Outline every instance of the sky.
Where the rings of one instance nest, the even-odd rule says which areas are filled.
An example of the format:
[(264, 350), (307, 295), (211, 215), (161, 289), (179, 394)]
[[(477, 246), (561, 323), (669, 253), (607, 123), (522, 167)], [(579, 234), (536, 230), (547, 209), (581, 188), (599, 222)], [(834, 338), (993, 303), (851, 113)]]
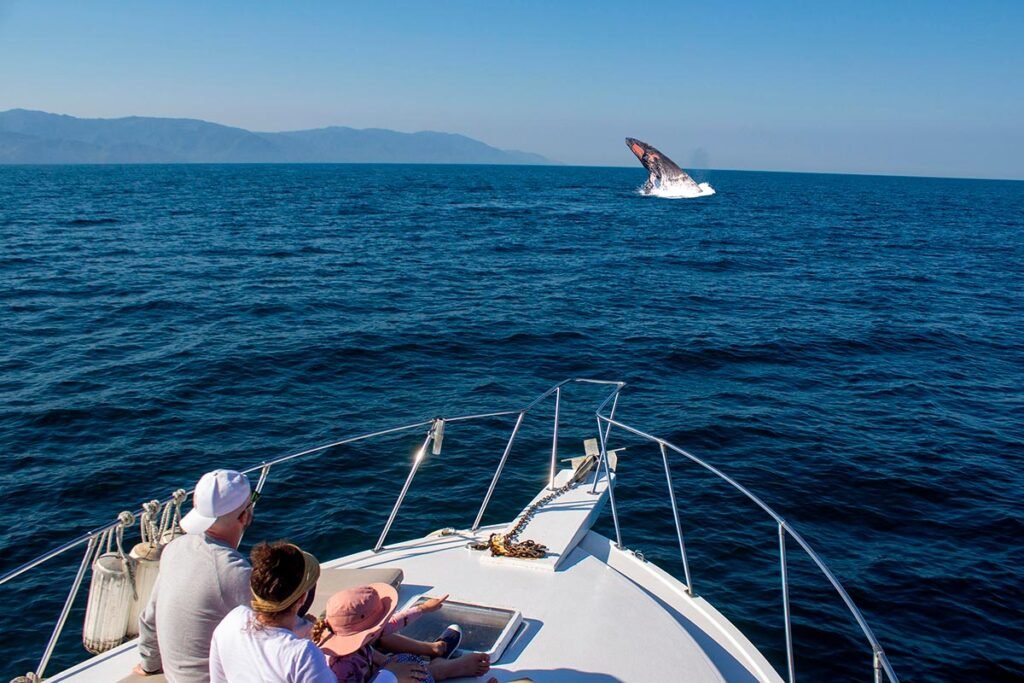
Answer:
[(629, 135), (653, 144), (684, 167), (1024, 179), (1024, 1), (892, 2), (557, 2), (265, 2), (0, 0), (0, 109), (27, 108), (84, 117), (157, 116), (195, 118), (261, 131), (292, 130), (336, 125), (461, 133), (500, 148), (535, 152), (567, 164), (622, 166), (637, 163), (622, 140)]

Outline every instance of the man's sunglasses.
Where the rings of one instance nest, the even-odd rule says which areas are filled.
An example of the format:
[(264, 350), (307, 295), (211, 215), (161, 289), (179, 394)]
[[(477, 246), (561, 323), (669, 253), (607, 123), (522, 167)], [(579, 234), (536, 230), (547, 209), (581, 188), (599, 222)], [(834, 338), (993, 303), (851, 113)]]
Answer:
[(245, 514), (247, 512), (251, 512), (257, 502), (262, 496), (260, 492), (253, 491), (250, 498), (250, 502), (240, 516)]

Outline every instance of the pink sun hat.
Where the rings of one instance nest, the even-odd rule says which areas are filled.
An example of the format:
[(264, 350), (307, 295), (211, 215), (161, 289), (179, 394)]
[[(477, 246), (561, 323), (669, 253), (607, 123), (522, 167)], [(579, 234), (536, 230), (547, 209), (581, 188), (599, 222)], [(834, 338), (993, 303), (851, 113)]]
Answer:
[(334, 593), (328, 601), (326, 608), (326, 619), (330, 635), (320, 643), (320, 648), (329, 655), (340, 657), (354, 653), (376, 638), (396, 610), (398, 593), (394, 587), (387, 583), (374, 583)]

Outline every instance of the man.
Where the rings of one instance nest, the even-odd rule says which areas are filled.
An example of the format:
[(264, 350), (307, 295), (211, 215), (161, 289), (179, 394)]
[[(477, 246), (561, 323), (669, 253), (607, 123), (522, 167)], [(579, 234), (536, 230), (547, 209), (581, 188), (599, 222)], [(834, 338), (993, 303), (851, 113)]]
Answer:
[(140, 634), (138, 647), (142, 662), (134, 668), (134, 673), (142, 676), (163, 672), (170, 683), (208, 682), (210, 641), (214, 630), (226, 614), (236, 607), (250, 602), (250, 563), (237, 549), (245, 530), (252, 521), (255, 500), (247, 477), (239, 472), (220, 469), (203, 475), (197, 484), (193, 497), (193, 509), (182, 519), (181, 526), (187, 533), (168, 544), (161, 554), (160, 571), (149, 602), (139, 618)]

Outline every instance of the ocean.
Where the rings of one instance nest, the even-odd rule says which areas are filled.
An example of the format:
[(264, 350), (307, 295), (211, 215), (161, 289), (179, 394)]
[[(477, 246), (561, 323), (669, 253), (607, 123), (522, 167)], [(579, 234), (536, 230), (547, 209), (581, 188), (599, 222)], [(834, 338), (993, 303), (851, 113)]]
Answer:
[[(686, 448), (757, 493), (799, 530), (838, 576), (863, 612), (903, 681), (998, 681), (1024, 678), (1024, 510), (1024, 182), (714, 171), (702, 173), (718, 194), (690, 201), (641, 197), (641, 168), (308, 165), (0, 167), (0, 436), (5, 464), (0, 475), (0, 544), (3, 572), (153, 497), (163, 497), (216, 466), (240, 468), (336, 439), (441, 415), (520, 408), (561, 379), (583, 377), (626, 381), (616, 417)], [(762, 512), (697, 468), (676, 460), (673, 470), (695, 589), (737, 624), (784, 671), (785, 655), (776, 527)], [(371, 545), (380, 533), (422, 433), (374, 446), (332, 449), (325, 457), (273, 472), (243, 550), (260, 539), (289, 538), (324, 559)], [(512, 424), (498, 421), (495, 439), (450, 426), (443, 455), (428, 461), (388, 539), (394, 540), (471, 522)], [(791, 542), (789, 552), (797, 675), (804, 680), (868, 680), (871, 651), (837, 596)], [(608, 446), (624, 445), (617, 486), (624, 544), (681, 576), (659, 453), (613, 431)], [(76, 552), (1, 587), (0, 657), (10, 678), (35, 667), (81, 555)], [(514, 452), (515, 473), (502, 485), (486, 522), (511, 517), (545, 481), (549, 452), (550, 405)], [(574, 456), (594, 430), (594, 393), (567, 391), (558, 450)], [(48, 673), (80, 657), (81, 598)], [(599, 527), (612, 533), (607, 509)]]

